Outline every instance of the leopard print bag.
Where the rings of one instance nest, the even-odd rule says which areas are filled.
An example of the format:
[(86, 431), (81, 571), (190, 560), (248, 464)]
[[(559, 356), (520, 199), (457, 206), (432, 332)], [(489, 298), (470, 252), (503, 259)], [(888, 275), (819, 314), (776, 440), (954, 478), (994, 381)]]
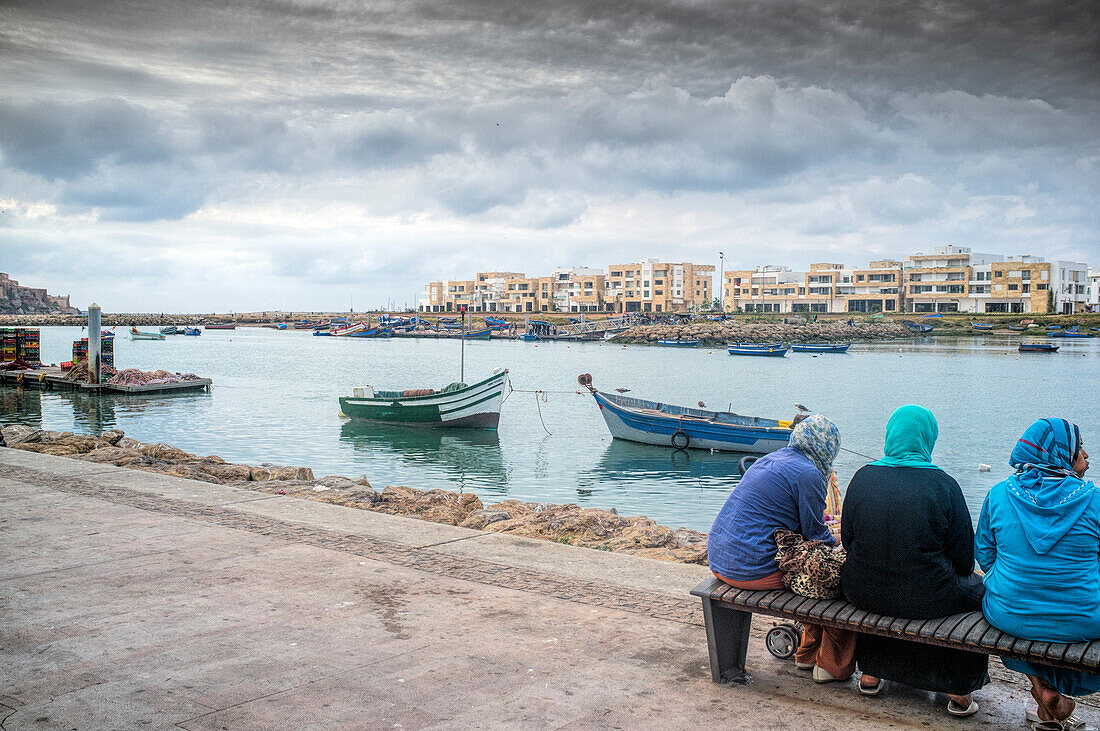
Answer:
[(783, 584), (793, 592), (806, 597), (822, 599), (838, 598), (840, 594), (840, 571), (846, 557), (846, 551), (841, 547), (833, 548), (819, 540), (807, 541), (799, 533), (781, 529), (774, 532), (778, 549), (776, 560), (783, 575)]

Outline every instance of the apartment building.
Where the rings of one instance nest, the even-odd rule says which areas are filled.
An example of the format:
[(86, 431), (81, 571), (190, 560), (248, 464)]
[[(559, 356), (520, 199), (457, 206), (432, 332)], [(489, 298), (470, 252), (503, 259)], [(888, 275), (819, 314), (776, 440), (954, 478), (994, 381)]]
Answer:
[(603, 270), (584, 267), (551, 269), (551, 276), (547, 278), (550, 282), (551, 301), (542, 303), (542, 311), (577, 312), (599, 312), (606, 311), (605, 294), (607, 287), (607, 275)]
[(869, 261), (867, 268), (854, 270), (851, 274), (851, 280), (842, 290), (846, 305), (846, 311), (854, 313), (895, 313), (904, 311), (903, 263), (893, 260)]
[(422, 312), (454, 312), (459, 311), (460, 307), (465, 306), (470, 309), (477, 309), (480, 298), (476, 290), (474, 280), (444, 280), (428, 283), (418, 300), (418, 310)]
[(1089, 269), (1087, 264), (1079, 262), (1055, 261), (1052, 265), (1052, 276), (1051, 289), (1053, 293), (1052, 300), (1052, 311), (1059, 314), (1073, 314), (1087, 311), (1089, 295)]
[(969, 247), (949, 246), (935, 248), (933, 254), (916, 254), (907, 259), (905, 269), (905, 311), (916, 313), (951, 312), (1025, 314), (1030, 313), (1046, 313), (1050, 305), (1053, 265), (1041, 258), (1029, 255), (1011, 257), (973, 252)]
[(1090, 268), (1088, 272), (1088, 278), (1089, 282), (1087, 292), (1088, 296), (1087, 303), (1087, 311), (1092, 312), (1100, 312), (1100, 270)]
[(806, 273), (792, 271), (790, 267), (778, 265), (762, 265), (753, 270), (731, 270), (723, 274), (722, 302), (725, 310), (729, 311), (762, 312), (789, 312), (800, 296), (806, 295)]
[(687, 262), (678, 263), (664, 262), (652, 258), (634, 263), (609, 266), (604, 296), (604, 310), (610, 312), (674, 312), (706, 308), (711, 303), (714, 266), (694, 264)]

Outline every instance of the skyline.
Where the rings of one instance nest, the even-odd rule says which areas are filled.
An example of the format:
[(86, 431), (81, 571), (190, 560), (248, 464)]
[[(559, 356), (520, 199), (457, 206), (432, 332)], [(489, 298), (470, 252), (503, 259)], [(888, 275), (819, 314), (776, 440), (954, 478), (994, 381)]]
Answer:
[(0, 269), (18, 280), (116, 311), (339, 310), (416, 302), (424, 283), (484, 271), (537, 271), (647, 258), (715, 264), (724, 250), (727, 270), (775, 262), (803, 270), (811, 261), (891, 259), (949, 244), (998, 253), (1100, 263), (1100, 144), (1094, 131), (1100, 118), (1100, 11), (1090, 3), (1039, 2), (1011, 9), (978, 2), (881, 4), (788, 2), (771, 5), (631, 2), (593, 7), (577, 1), (530, 8), (522, 3), (170, 3), (10, 2), (0, 9)]

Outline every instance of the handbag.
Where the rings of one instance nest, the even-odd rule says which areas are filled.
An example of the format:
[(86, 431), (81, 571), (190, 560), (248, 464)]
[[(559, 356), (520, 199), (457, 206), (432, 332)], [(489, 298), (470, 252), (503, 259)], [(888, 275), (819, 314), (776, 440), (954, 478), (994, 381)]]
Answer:
[(780, 528), (773, 534), (778, 548), (776, 558), (779, 568), (783, 573), (783, 585), (793, 592), (809, 598), (831, 599), (840, 597), (840, 570), (846, 558), (846, 550), (841, 547), (832, 547), (819, 540), (808, 541), (798, 533)]

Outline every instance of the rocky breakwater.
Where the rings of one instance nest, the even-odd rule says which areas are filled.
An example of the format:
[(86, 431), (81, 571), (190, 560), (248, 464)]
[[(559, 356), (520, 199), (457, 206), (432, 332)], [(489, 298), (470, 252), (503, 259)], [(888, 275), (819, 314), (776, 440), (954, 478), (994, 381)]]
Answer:
[(130, 439), (121, 430), (110, 430), (97, 437), (64, 432), (38, 430), (21, 424), (1, 429), (8, 447), (238, 487), (271, 494), (285, 495), (435, 522), (677, 562), (706, 564), (706, 534), (684, 528), (673, 530), (646, 517), (620, 516), (614, 509), (584, 508), (574, 504), (561, 505), (507, 500), (485, 506), (476, 495), (442, 490), (423, 491), (403, 486), (389, 486), (377, 491), (366, 478), (352, 479), (340, 476), (315, 477), (309, 468), (268, 465), (253, 466), (230, 463), (215, 455), (200, 457), (163, 443), (152, 444)]
[(721, 346), (728, 342), (826, 342), (873, 341), (903, 339), (913, 336), (909, 330), (899, 323), (879, 322), (875, 323), (857, 322), (850, 325), (845, 321), (822, 321), (804, 324), (794, 324), (759, 322), (713, 322), (705, 321), (679, 325), (659, 324), (638, 325), (626, 330), (615, 338), (615, 342), (653, 344), (665, 339), (700, 340), (703, 344)]

